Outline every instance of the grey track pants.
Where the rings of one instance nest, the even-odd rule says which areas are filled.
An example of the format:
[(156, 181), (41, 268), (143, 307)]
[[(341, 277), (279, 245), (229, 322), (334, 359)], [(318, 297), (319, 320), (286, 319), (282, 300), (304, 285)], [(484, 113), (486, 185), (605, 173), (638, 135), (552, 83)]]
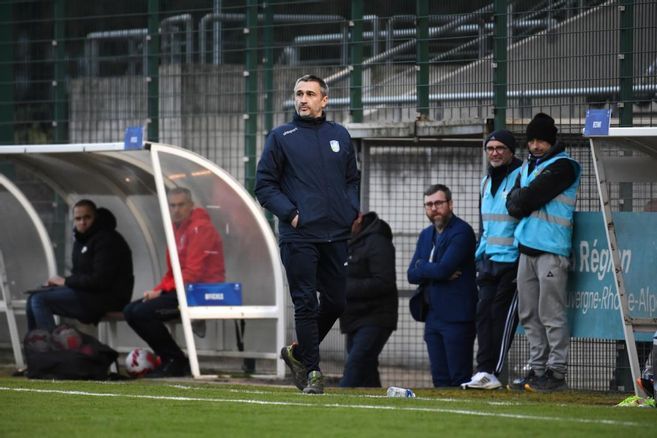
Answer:
[(566, 257), (547, 253), (538, 256), (520, 255), (517, 280), (518, 292), (518, 310), (520, 322), (524, 327), (530, 347), (530, 356), (529, 365), (539, 376), (549, 369), (561, 374), (566, 375), (570, 343), (566, 304), (566, 287), (569, 262)]

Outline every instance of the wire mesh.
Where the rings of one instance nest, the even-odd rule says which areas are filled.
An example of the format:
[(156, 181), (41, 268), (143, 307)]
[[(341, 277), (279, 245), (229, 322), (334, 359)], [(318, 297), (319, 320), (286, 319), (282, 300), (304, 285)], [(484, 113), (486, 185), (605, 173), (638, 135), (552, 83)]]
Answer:
[[(404, 126), (408, 135), (358, 140), (365, 178), (362, 186), (364, 204), (391, 224), (397, 251), (397, 281), (401, 292), (400, 309), (406, 309), (411, 288), (404, 276), (419, 231), (426, 224), (421, 207), (421, 191), (432, 182), (446, 183), (454, 192), (455, 212), (478, 230), (478, 186), (484, 167), (480, 144), (487, 128), (498, 114), (521, 141), (527, 121), (540, 110), (554, 117), (570, 153), (582, 164), (583, 173), (577, 207), (581, 211), (597, 211), (599, 205), (588, 145), (580, 136), (587, 108), (612, 108), (612, 126), (649, 126), (657, 124), (657, 2), (650, 0), (627, 2), (596, 0), (509, 1), (500, 13), (489, 0), (398, 2), (394, 1), (364, 2), (362, 17), (352, 6), (360, 1), (286, 1), (194, 0), (89, 2), (80, 0), (1, 0), (0, 13), (0, 144), (71, 143), (120, 140), (127, 126), (145, 126), (149, 139), (183, 146), (216, 162), (243, 183), (255, 163), (246, 155), (247, 144), (254, 139), (258, 156), (268, 131), (293, 117), (291, 93), (295, 78), (310, 72), (326, 78), (330, 89), (329, 119), (348, 124), (361, 115), (364, 123), (381, 127)], [(431, 385), (421, 328), (402, 311), (398, 328), (381, 355), (383, 384)], [(572, 385), (593, 390), (621, 367), (615, 342), (573, 339), (574, 365), (604, 379), (577, 378)], [(613, 208), (635, 211), (652, 208), (656, 188), (650, 183), (611, 187)], [(339, 376), (344, 356), (343, 339), (335, 330), (321, 349), (328, 373)], [(509, 372), (521, 370), (527, 354), (521, 338), (514, 346)], [(496, 14), (506, 17), (506, 36), (494, 25)], [(494, 84), (495, 72), (506, 68), (504, 83)], [(352, 87), (358, 69), (362, 69), (362, 87)], [(428, 37), (422, 39), (417, 27), (426, 20)], [(356, 26), (362, 26), (362, 41), (351, 40)], [(416, 134), (424, 121), (433, 123), (422, 136)], [(506, 51), (495, 55), (494, 48), (500, 40)], [(257, 54), (255, 66), (247, 63), (247, 54)], [(249, 13), (255, 13), (255, 24), (247, 24)], [(419, 101), (427, 98), (428, 108), (419, 108)], [(256, 86), (247, 87), (248, 79), (256, 77)], [(51, 195), (43, 195), (42, 202), (52, 202)], [(64, 227), (66, 221), (58, 219), (54, 226)], [(426, 83), (418, 71), (428, 71)], [(501, 85), (505, 96), (495, 95)]]

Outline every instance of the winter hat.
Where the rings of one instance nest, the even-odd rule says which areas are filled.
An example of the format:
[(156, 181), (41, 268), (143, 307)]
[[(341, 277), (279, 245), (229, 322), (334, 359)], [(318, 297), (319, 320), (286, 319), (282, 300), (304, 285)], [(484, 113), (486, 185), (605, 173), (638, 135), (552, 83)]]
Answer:
[(527, 140), (528, 142), (535, 139), (543, 140), (553, 145), (556, 143), (556, 137), (558, 130), (554, 123), (554, 119), (545, 113), (537, 113), (528, 125), (526, 131)]
[(509, 148), (512, 153), (515, 153), (516, 147), (516, 141), (513, 135), (510, 131), (502, 129), (503, 130), (498, 130), (491, 133), (486, 139), (484, 143), (485, 148), (488, 142), (492, 140), (496, 140), (502, 143)]

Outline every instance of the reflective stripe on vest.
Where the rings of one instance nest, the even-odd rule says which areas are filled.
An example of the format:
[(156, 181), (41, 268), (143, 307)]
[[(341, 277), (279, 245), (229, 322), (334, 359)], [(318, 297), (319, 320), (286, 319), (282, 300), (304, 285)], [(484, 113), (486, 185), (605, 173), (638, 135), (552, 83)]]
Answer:
[(570, 255), (572, 243), (573, 215), (575, 210), (577, 190), (580, 182), (581, 168), (579, 164), (565, 153), (561, 152), (553, 157), (538, 164), (532, 172), (528, 174), (528, 162), (523, 163), (521, 174), (521, 187), (527, 187), (544, 169), (557, 160), (566, 158), (576, 165), (576, 179), (566, 190), (538, 210), (532, 212), (530, 216), (523, 218), (518, 225), (515, 232), (515, 237), (518, 243), (527, 247), (567, 257)]
[(492, 183), (489, 177), (485, 177), (482, 181), (481, 192), (482, 196), (481, 207), (481, 216), (483, 231), (476, 253), (477, 258), (481, 257), (484, 253), (494, 261), (499, 262), (511, 263), (516, 261), (518, 257), (518, 251), (514, 243), (514, 231), (519, 221), (508, 214), (506, 207), (506, 196), (512, 188), (521, 169), (520, 166), (508, 174), (501, 182), (494, 197), (491, 192)]

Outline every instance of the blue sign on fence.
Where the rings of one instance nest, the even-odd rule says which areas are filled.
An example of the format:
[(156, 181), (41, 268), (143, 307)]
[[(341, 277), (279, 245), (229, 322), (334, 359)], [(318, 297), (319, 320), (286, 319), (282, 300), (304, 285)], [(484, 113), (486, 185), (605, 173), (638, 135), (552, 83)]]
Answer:
[[(610, 339), (624, 339), (620, 309), (620, 302), (613, 276), (611, 255), (608, 248), (602, 215), (598, 212), (578, 212), (575, 216), (572, 259), (568, 285), (568, 302), (571, 336)], [(657, 267), (657, 213), (630, 213), (620, 212), (613, 215), (620, 255), (620, 261), (627, 294), (630, 315), (634, 317), (653, 318), (657, 317), (657, 278), (654, 274)], [(652, 340), (652, 334), (639, 333), (636, 340)]]
[(586, 113), (586, 117), (584, 131), (584, 136), (604, 135), (608, 135), (610, 123), (611, 113), (611, 109), (589, 109)]
[(126, 128), (124, 136), (124, 149), (128, 150), (141, 149), (143, 145), (143, 127), (138, 126), (136, 127), (130, 127)]

